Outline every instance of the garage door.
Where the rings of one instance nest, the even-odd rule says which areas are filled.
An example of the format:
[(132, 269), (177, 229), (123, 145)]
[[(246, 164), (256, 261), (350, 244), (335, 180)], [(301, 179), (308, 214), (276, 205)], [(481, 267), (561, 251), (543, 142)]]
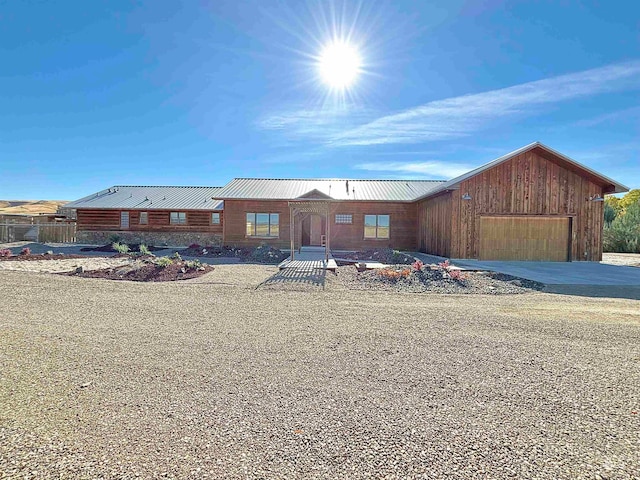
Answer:
[(570, 218), (564, 217), (504, 216), (482, 216), (480, 223), (480, 260), (512, 260), (535, 261), (569, 261)]

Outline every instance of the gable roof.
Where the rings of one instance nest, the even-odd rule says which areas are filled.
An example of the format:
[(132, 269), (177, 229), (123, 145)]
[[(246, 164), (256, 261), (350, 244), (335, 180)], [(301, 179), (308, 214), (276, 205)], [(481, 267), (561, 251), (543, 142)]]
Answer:
[(220, 187), (163, 186), (114, 186), (70, 203), (64, 207), (73, 209), (84, 208), (113, 209), (146, 210), (172, 209), (189, 210), (223, 210), (223, 201), (211, 199), (219, 192)]
[(215, 198), (224, 199), (294, 200), (300, 198), (322, 198), (338, 200), (375, 201), (388, 201), (409, 202), (426, 194), (440, 185), (445, 181), (433, 180), (366, 180), (344, 179), (276, 179), (254, 178), (235, 178), (218, 192)]
[(569, 168), (603, 186), (606, 193), (620, 193), (628, 191), (629, 188), (597, 172), (574, 160), (539, 142), (534, 142), (498, 158), (466, 173), (441, 184), (436, 188), (418, 198), (423, 199), (444, 191), (457, 189), (460, 183), (464, 181), (528, 151), (535, 150), (545, 158), (566, 164)]

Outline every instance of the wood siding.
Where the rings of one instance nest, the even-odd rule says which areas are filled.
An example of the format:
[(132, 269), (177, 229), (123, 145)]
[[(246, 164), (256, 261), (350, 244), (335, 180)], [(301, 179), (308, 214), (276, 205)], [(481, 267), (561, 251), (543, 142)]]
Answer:
[[(330, 245), (333, 250), (356, 250), (389, 247), (412, 250), (416, 248), (416, 207), (415, 203), (385, 202), (333, 202), (331, 208), (330, 221)], [(228, 246), (254, 246), (263, 243), (286, 249), (290, 248), (290, 224), (288, 201), (230, 200), (225, 200), (225, 221), (223, 241)], [(246, 235), (246, 212), (259, 213), (280, 213), (279, 238), (250, 237)], [(390, 239), (364, 239), (364, 218), (365, 214), (390, 214)], [(352, 214), (353, 224), (335, 224), (335, 214)], [(296, 247), (300, 247), (303, 214), (296, 217)]]
[[(444, 254), (446, 243), (450, 241), (449, 258), (480, 258), (481, 217), (500, 215), (531, 215), (569, 217), (571, 221), (571, 260), (600, 261), (602, 256), (603, 202), (587, 201), (594, 194), (604, 195), (603, 186), (595, 183), (593, 178), (584, 176), (564, 162), (542, 155), (535, 149), (517, 156), (499, 165), (461, 182), (458, 190), (450, 191), (450, 197), (438, 196), (419, 202), (418, 209), (420, 248), (426, 252)], [(443, 214), (450, 207), (450, 228), (446, 226)], [(462, 200), (461, 196), (466, 193), (471, 194), (472, 200)], [(437, 241), (439, 235), (449, 236), (450, 240)], [(449, 202), (450, 206), (440, 204)]]
[[(223, 211), (215, 211), (220, 214), (220, 225), (211, 224), (211, 215), (214, 211), (194, 210), (102, 210), (78, 209), (77, 214), (77, 231), (137, 231), (160, 232), (205, 232), (222, 234), (224, 219)], [(172, 211), (186, 212), (186, 225), (170, 224), (170, 215)], [(122, 229), (120, 223), (120, 216), (122, 211), (129, 212), (129, 227)], [(148, 212), (148, 224), (139, 224), (140, 212)]]
[(417, 228), (417, 237), (418, 247), (420, 251), (427, 252), (437, 255), (449, 257), (451, 249), (452, 221), (451, 192), (446, 192), (430, 199), (418, 202), (417, 209), (417, 215), (418, 219)]

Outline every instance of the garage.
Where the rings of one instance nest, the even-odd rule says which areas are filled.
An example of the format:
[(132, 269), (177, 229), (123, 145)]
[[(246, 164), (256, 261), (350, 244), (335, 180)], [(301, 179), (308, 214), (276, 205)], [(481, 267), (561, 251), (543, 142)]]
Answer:
[(570, 261), (570, 240), (571, 218), (558, 216), (481, 216), (480, 221), (480, 244), (479, 259), (484, 260), (555, 261)]

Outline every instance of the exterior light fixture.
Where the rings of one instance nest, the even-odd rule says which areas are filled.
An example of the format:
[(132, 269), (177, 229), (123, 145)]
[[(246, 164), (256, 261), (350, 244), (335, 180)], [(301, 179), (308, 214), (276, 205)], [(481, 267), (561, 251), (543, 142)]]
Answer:
[(471, 195), (468, 193), (464, 193), (466, 194), (463, 194), (461, 198), (463, 199), (461, 200), (465, 200), (467, 201), (472, 199)]
[(590, 196), (588, 200), (588, 201), (599, 202), (604, 202), (604, 198), (602, 197), (598, 194), (593, 194), (595, 195)]

